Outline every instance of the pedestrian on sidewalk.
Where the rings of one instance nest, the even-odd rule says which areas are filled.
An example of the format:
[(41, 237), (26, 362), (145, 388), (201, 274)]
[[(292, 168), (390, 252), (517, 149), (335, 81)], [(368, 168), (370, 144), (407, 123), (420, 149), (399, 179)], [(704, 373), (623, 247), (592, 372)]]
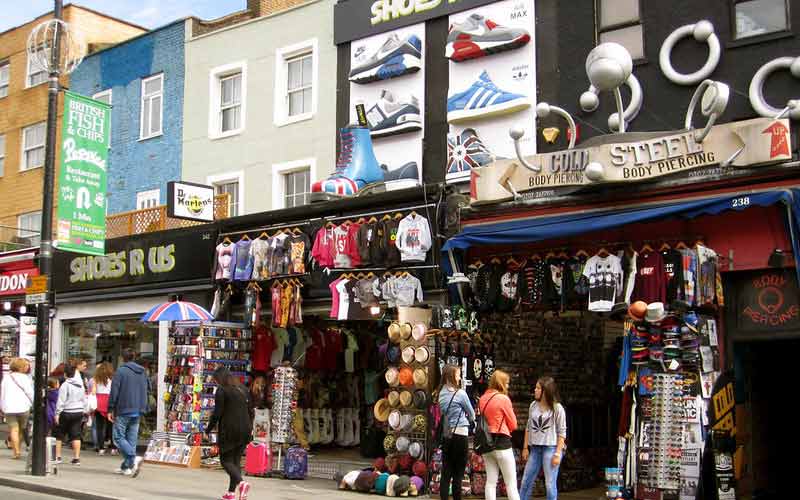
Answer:
[(80, 465), (81, 440), (83, 420), (87, 406), (87, 398), (82, 378), (73, 364), (65, 366), (65, 381), (60, 385), (56, 409), (55, 421), (56, 452), (56, 463), (61, 463), (62, 442), (65, 438), (69, 440), (73, 449), (74, 457), (71, 463), (76, 466)]
[(47, 433), (48, 437), (55, 428), (55, 419), (60, 385), (58, 378), (51, 376), (47, 380), (47, 385), (48, 385), (46, 398), (47, 418)]
[(566, 437), (566, 416), (564, 408), (559, 401), (557, 386), (552, 377), (542, 377), (537, 381), (534, 392), (534, 401), (530, 404), (528, 421), (525, 433), (525, 445), (522, 456), (527, 462), (523, 476), (520, 492), (521, 500), (529, 500), (533, 492), (535, 481), (539, 474), (540, 469), (544, 469), (546, 500), (557, 500), (557, 480)]
[(139, 475), (143, 458), (136, 456), (140, 419), (148, 410), (148, 390), (149, 380), (146, 375), (143, 367), (134, 361), (136, 354), (132, 348), (126, 348), (121, 352), (124, 363), (117, 371), (112, 380), (107, 413), (109, 421), (113, 423), (113, 440), (124, 457), (122, 464), (115, 472), (119, 474), (135, 477)]
[[(96, 367), (94, 376), (92, 380), (92, 391), (96, 398), (97, 404), (94, 421), (96, 430), (95, 437), (95, 449), (97, 453), (102, 455), (106, 453), (106, 442), (111, 441), (113, 446), (112, 431), (112, 424), (108, 419), (108, 406), (114, 372), (113, 366), (107, 362), (103, 362)], [(109, 447), (109, 451), (113, 448)]]
[(216, 392), (214, 412), (206, 428), (206, 434), (210, 433), (218, 426), (218, 441), (221, 464), (229, 476), (229, 487), (227, 492), (222, 496), (222, 500), (247, 500), (251, 484), (242, 480), (241, 467), (241, 458), (252, 436), (252, 429), (253, 411), (248, 392), (241, 384), (238, 378), (233, 376), (227, 368), (221, 367), (214, 372), (214, 379), (218, 385)]
[(479, 406), (481, 413), (486, 420), (494, 440), (494, 450), (483, 455), (487, 473), (485, 496), (486, 500), (495, 500), (498, 480), (501, 473), (507, 489), (508, 500), (520, 500), (517, 484), (516, 471), (516, 463), (512, 448), (511, 435), (517, 426), (517, 422), (512, 403), (508, 395), (508, 389), (510, 381), (509, 374), (501, 370), (495, 370), (490, 379), (488, 390), (480, 397)]
[(20, 433), (26, 433), (28, 420), (33, 401), (34, 393), (32, 380), (27, 374), (30, 370), (30, 364), (26, 359), (16, 358), (11, 361), (9, 368), (10, 373), (4, 377), (0, 386), (1, 397), (0, 408), (4, 414), (9, 427), (10, 441), (14, 459), (20, 459)]
[(444, 368), (442, 372), (442, 384), (438, 395), (439, 407), (442, 412), (441, 419), (447, 419), (447, 428), (448, 435), (442, 437), (442, 467), (440, 483), (440, 494), (442, 500), (446, 500), (450, 497), (451, 480), (453, 485), (452, 492), (453, 500), (461, 500), (461, 482), (467, 465), (469, 450), (468, 438), (471, 425), (475, 422), (475, 413), (467, 394), (461, 387), (461, 366), (448, 364)]

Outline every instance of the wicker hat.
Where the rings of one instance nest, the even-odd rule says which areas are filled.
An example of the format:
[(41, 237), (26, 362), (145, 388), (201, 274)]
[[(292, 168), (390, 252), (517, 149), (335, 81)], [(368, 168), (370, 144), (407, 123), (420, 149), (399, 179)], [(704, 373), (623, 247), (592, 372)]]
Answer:
[(384, 448), (387, 453), (390, 453), (394, 451), (396, 442), (396, 439), (394, 435), (389, 434), (385, 437), (383, 442)]
[(400, 395), (398, 391), (396, 390), (391, 390), (388, 394), (386, 398), (387, 399), (389, 404), (392, 408), (396, 408), (400, 403)]
[(375, 419), (381, 422), (385, 422), (388, 420), (391, 409), (388, 400), (385, 398), (381, 398), (375, 403), (374, 408), (374, 413)]
[(416, 342), (420, 342), (426, 338), (427, 332), (427, 326), (423, 323), (417, 323), (413, 326), (412, 333), (412, 337)]
[(412, 346), (408, 346), (403, 349), (402, 354), (402, 361), (409, 364), (415, 361), (415, 348)]
[(403, 340), (407, 340), (411, 338), (412, 332), (412, 325), (409, 323), (401, 323), (400, 326), (401, 337)]
[(425, 364), (429, 361), (430, 357), (430, 353), (427, 347), (422, 346), (415, 349), (414, 358), (417, 362), (421, 364)]
[(394, 343), (399, 343), (401, 336), (401, 325), (393, 321), (389, 326), (387, 330), (389, 340)]
[(400, 421), (402, 415), (400, 411), (395, 409), (396, 410), (391, 410), (388, 419), (388, 423), (392, 429), (400, 429), (401, 419)]
[(385, 379), (387, 383), (391, 386), (396, 386), (400, 383), (399, 375), (399, 371), (395, 366), (390, 366), (387, 370), (385, 374)]
[(399, 371), (399, 384), (403, 386), (410, 386), (414, 384), (414, 372), (410, 367), (404, 366)]
[(419, 433), (424, 433), (427, 427), (427, 423), (424, 415), (415, 415), (413, 420), (412, 427), (412, 431)]
[(412, 406), (414, 401), (413, 396), (411, 392), (407, 390), (403, 390), (399, 396), (400, 404), (405, 408)]
[(410, 440), (404, 436), (399, 436), (396, 441), (396, 448), (399, 453), (405, 453), (409, 452)]
[(413, 371), (413, 381), (416, 386), (422, 387), (426, 387), (428, 382), (427, 370), (423, 368), (418, 368)]
[(417, 460), (424, 458), (424, 447), (421, 442), (415, 441), (410, 444), (408, 449), (410, 454), (412, 458), (419, 459)]

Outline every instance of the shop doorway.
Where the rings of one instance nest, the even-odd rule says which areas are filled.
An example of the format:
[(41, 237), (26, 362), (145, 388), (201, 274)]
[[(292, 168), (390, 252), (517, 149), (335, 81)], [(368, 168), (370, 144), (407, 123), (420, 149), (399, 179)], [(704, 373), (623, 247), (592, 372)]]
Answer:
[(796, 460), (790, 458), (793, 450), (800, 449), (800, 435), (796, 431), (797, 415), (788, 402), (796, 391), (791, 386), (796, 377), (797, 354), (800, 350), (800, 339), (739, 343), (733, 348), (742, 365), (742, 388), (746, 419), (736, 426), (745, 432), (745, 460), (750, 470), (745, 469), (744, 480), (751, 483), (752, 499), (757, 500), (789, 498), (789, 492), (796, 490), (795, 470)]

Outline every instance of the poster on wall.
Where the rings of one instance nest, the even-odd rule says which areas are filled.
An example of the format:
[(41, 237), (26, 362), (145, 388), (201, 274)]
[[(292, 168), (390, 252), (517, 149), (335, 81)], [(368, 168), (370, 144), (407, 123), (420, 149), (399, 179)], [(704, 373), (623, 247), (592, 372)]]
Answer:
[(30, 362), (33, 369), (35, 363), (36, 345), (36, 338), (37, 318), (34, 316), (20, 316), (20, 323), (19, 354), (20, 357), (26, 359)]
[(110, 140), (110, 105), (67, 91), (64, 96), (64, 106), (61, 151), (61, 161), (58, 178), (57, 207), (57, 229), (56, 246), (62, 250), (93, 255), (105, 254), (106, 217), (106, 183), (108, 151)]
[(487, 165), (494, 158), (516, 158), (514, 144), (509, 135), (509, 128), (521, 127), (525, 132), (521, 142), (522, 154), (527, 155), (536, 153), (535, 126), (536, 84), (534, 2), (530, 0), (505, 0), (455, 14), (449, 16), (449, 30), (445, 53), (449, 61), (449, 85), (447, 107), (448, 125), (446, 178), (448, 182), (469, 181), (472, 168)]
[[(384, 169), (383, 176), (388, 191), (416, 186), (421, 181), (425, 84), (423, 51), (425, 32), (425, 24), (421, 23), (355, 41), (351, 44), (350, 103), (350, 123), (359, 123), (356, 106), (363, 105), (370, 130), (371, 145), (379, 168)], [(374, 168), (367, 161), (355, 168)], [(353, 144), (355, 150), (366, 148), (366, 144)], [(354, 151), (353, 158), (364, 157)]]

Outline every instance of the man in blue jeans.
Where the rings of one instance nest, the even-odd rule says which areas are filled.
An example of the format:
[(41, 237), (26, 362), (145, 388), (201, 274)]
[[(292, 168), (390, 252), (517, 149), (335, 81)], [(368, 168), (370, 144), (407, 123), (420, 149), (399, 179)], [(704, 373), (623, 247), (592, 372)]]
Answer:
[(124, 458), (120, 468), (114, 472), (134, 477), (139, 475), (143, 458), (136, 455), (140, 417), (148, 411), (148, 389), (149, 381), (142, 366), (134, 361), (136, 354), (132, 348), (127, 348), (122, 351), (123, 365), (116, 370), (112, 383), (108, 406), (108, 418), (113, 424), (113, 439)]

